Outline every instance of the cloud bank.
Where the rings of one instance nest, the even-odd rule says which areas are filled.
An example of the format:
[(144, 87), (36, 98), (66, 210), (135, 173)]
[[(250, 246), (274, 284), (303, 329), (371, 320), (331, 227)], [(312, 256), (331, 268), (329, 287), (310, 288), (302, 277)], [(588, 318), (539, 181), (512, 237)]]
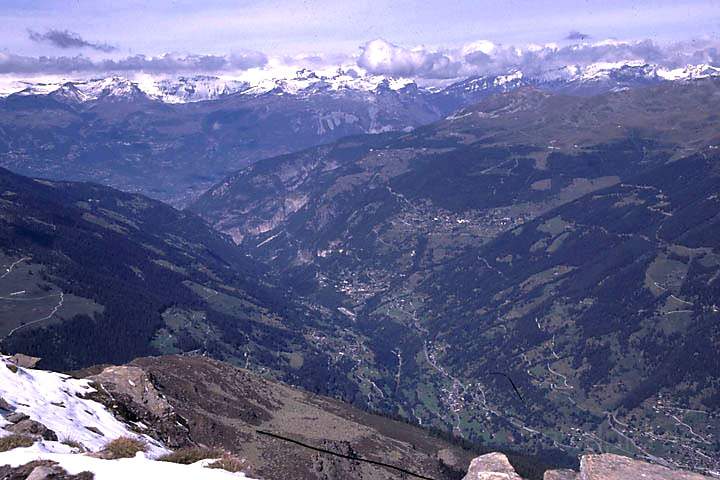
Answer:
[[(568, 66), (582, 68), (592, 63), (630, 61), (651, 63), (670, 68), (703, 63), (720, 66), (720, 40), (705, 39), (667, 44), (659, 44), (650, 40), (632, 41), (607, 40), (591, 42), (586, 34), (572, 31), (561, 43), (513, 45), (499, 44), (484, 39), (451, 48), (404, 47), (379, 38), (361, 45), (357, 54), (311, 54), (292, 57), (270, 58), (264, 53), (256, 51), (242, 51), (226, 55), (166, 54), (157, 56), (135, 55), (119, 58), (92, 59), (82, 54), (71, 56), (25, 56), (0, 51), (0, 74), (26, 76), (47, 74), (76, 75), (97, 75), (117, 73), (184, 74), (190, 73), (213, 74), (244, 71), (255, 68), (282, 66), (291, 70), (305, 67), (315, 69), (342, 66), (345, 70), (358, 67), (372, 74), (441, 81), (475, 75), (498, 74), (517, 69), (530, 76), (548, 76)], [(53, 42), (70, 42), (68, 48), (81, 44), (86, 48), (98, 48), (88, 46), (89, 42), (78, 36), (60, 34)]]
[(264, 66), (268, 61), (267, 56), (260, 52), (242, 52), (225, 56), (213, 55), (181, 55), (169, 54), (153, 57), (142, 55), (136, 55), (118, 59), (93, 60), (83, 55), (71, 56), (52, 56), (29, 57), (0, 52), (0, 74), (78, 74), (86, 73), (95, 74), (136, 72), (172, 74), (177, 73), (217, 73), (227, 71), (235, 71)]
[(28, 30), (28, 36), (31, 41), (42, 43), (47, 43), (59, 48), (65, 49), (74, 48), (87, 48), (98, 51), (108, 53), (117, 50), (117, 47), (104, 43), (88, 41), (82, 38), (79, 34), (65, 30), (51, 29), (44, 33), (37, 32), (32, 30)]
[(650, 40), (630, 41), (606, 40), (592, 43), (587, 41), (587, 35), (577, 32), (571, 32), (572, 40), (584, 40), (580, 42), (573, 41), (560, 45), (553, 43), (542, 45), (530, 44), (521, 46), (497, 44), (486, 40), (477, 41), (456, 48), (431, 50), (423, 47), (405, 48), (380, 39), (370, 41), (363, 46), (357, 64), (370, 73), (438, 79), (487, 74), (502, 73), (515, 69), (530, 75), (543, 75), (568, 66), (583, 67), (593, 63), (631, 61), (646, 62), (672, 68), (693, 64), (706, 63), (716, 65), (720, 63), (720, 42), (716, 40), (698, 40), (661, 45)]

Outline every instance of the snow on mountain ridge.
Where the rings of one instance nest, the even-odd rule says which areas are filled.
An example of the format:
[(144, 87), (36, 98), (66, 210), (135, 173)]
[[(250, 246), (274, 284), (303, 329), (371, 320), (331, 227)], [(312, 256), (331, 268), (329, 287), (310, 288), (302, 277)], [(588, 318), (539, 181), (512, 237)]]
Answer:
[(698, 65), (689, 65), (685, 67), (673, 69), (666, 69), (662, 68), (657, 70), (658, 75), (664, 79), (670, 81), (690, 79), (697, 79), (715, 76), (720, 76), (720, 67), (716, 67), (708, 64), (700, 64)]
[[(398, 91), (411, 86), (433, 93), (443, 89), (430, 86), (418, 86), (413, 79), (361, 73), (352, 68), (338, 68), (333, 70), (315, 71), (307, 69), (278, 71), (257, 69), (246, 72), (238, 77), (199, 75), (173, 77), (154, 77), (150, 75), (139, 75), (132, 79), (117, 76), (79, 81), (38, 82), (18, 81), (5, 84), (0, 91), (0, 96), (16, 95), (50, 95), (77, 103), (97, 100), (101, 98), (116, 101), (145, 97), (168, 103), (186, 103), (211, 100), (230, 95), (258, 96), (267, 94), (300, 96), (324, 92), (342, 92), (353, 91), (375, 93), (384, 90)], [(532, 74), (516, 69), (503, 73), (470, 77), (453, 85), (463, 84), (466, 91), (478, 91), (492, 88), (506, 90), (524, 84), (551, 82), (591, 82), (629, 79), (667, 81), (683, 81), (720, 75), (720, 68), (707, 64), (689, 65), (678, 68), (667, 68), (637, 60), (616, 62), (599, 62), (583, 66), (570, 65)]]
[[(11, 357), (0, 355), (0, 426), (0, 438), (11, 434), (7, 427), (25, 421), (39, 422), (58, 436), (57, 441), (36, 438), (31, 446), (13, 448), (0, 452), (0, 465), (15, 468), (40, 460), (53, 462), (70, 474), (75, 476), (81, 472), (92, 472), (94, 480), (123, 480), (129, 478), (170, 478), (178, 480), (251, 480), (240, 472), (235, 473), (215, 468), (206, 468), (217, 459), (207, 459), (188, 465), (155, 460), (160, 456), (170, 452), (160, 442), (148, 436), (132, 432), (127, 425), (120, 421), (103, 405), (84, 397), (96, 391), (88, 380), (74, 378), (63, 374), (31, 368), (23, 368), (12, 361)], [(132, 437), (140, 439), (146, 444), (147, 450), (131, 458), (106, 459), (96, 455), (110, 441), (120, 437)], [(28, 478), (56, 478), (52, 475), (41, 476), (36, 471), (38, 466)], [(8, 419), (17, 414), (27, 415), (27, 420)], [(79, 443), (83, 448), (72, 446), (69, 441)]]
[[(132, 433), (128, 427), (113, 416), (102, 404), (84, 397), (95, 391), (88, 380), (79, 380), (63, 374), (47, 371), (13, 366), (9, 357), (0, 356), (0, 397), (16, 411), (26, 415), (32, 420), (37, 421), (56, 433), (60, 440), (69, 438), (81, 444), (89, 451), (98, 451), (111, 439), (119, 437), (140, 437), (148, 444), (150, 454), (159, 455), (168, 451), (158, 442), (148, 436)], [(0, 437), (9, 434), (4, 428), (11, 423), (0, 415)], [(87, 427), (94, 429), (102, 433), (97, 433)]]

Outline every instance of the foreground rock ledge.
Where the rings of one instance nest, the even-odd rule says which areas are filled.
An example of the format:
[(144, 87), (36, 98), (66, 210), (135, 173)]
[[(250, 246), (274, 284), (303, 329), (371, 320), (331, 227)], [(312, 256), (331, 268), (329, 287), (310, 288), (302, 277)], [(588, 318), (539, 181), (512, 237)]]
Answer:
[(596, 479), (613, 480), (623, 480), (636, 478), (646, 480), (709, 480), (710, 477), (690, 472), (672, 469), (613, 454), (603, 454), (601, 455), (586, 455), (581, 458), (579, 480), (592, 480)]
[[(685, 471), (676, 470), (613, 454), (583, 455), (580, 464), (580, 472), (569, 470), (554, 470), (545, 472), (544, 480), (628, 480), (632, 479), (653, 480), (711, 480), (711, 477)], [(523, 480), (513, 468), (505, 455), (500, 453), (491, 453), (475, 458), (472, 462), (468, 472), (463, 480)]]
[(501, 453), (489, 453), (473, 459), (471, 463), (467, 474), (463, 480), (522, 480), (522, 478), (517, 474), (506, 456)]

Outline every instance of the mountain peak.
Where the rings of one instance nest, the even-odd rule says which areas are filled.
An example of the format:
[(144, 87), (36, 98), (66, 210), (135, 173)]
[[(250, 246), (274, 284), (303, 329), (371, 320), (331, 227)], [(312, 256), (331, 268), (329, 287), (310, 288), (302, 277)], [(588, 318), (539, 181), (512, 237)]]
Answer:
[(116, 75), (84, 81), (39, 82), (17, 81), (6, 93), (26, 96), (54, 94), (57, 99), (78, 103), (101, 100), (114, 102), (153, 99), (168, 103), (183, 103), (212, 100), (231, 95), (255, 96), (270, 95), (306, 96), (320, 93), (353, 92), (381, 94), (396, 91), (422, 91), (428, 94), (461, 95), (484, 95), (511, 90), (525, 85), (535, 85), (550, 88), (604, 88), (608, 90), (619, 87), (657, 83), (665, 81), (684, 81), (720, 75), (720, 68), (706, 63), (670, 68), (638, 60), (614, 62), (598, 62), (586, 65), (568, 65), (531, 73), (513, 67), (506, 71), (467, 77), (445, 87), (419, 86), (413, 78), (361, 73), (356, 69), (339, 67), (333, 70), (314, 70), (306, 68), (290, 71), (257, 70), (235, 77), (204, 75), (181, 75), (174, 77), (145, 75), (132, 79)]

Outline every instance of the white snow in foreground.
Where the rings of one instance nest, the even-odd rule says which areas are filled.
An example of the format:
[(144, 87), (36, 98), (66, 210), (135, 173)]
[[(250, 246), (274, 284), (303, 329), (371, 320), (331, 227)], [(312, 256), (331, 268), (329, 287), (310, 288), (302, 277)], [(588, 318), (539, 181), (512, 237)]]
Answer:
[(233, 473), (218, 469), (204, 468), (214, 460), (205, 460), (189, 465), (184, 465), (153, 460), (140, 453), (135, 457), (115, 460), (105, 460), (91, 457), (82, 454), (62, 453), (54, 453), (46, 451), (40, 443), (31, 447), (15, 449), (7, 452), (0, 453), (0, 465), (20, 466), (36, 460), (50, 460), (56, 462), (70, 474), (77, 474), (84, 471), (93, 472), (95, 480), (159, 479), (178, 480), (251, 480), (242, 473)]
[[(55, 432), (60, 441), (38, 441), (29, 447), (0, 452), (0, 464), (16, 467), (38, 460), (49, 460), (57, 463), (71, 475), (86, 471), (93, 472), (95, 480), (126, 480), (130, 478), (143, 479), (147, 478), (181, 480), (251, 480), (242, 473), (235, 473), (204, 467), (215, 460), (204, 460), (191, 465), (183, 465), (152, 460), (158, 456), (168, 452), (163, 445), (150, 437), (132, 432), (126, 425), (117, 419), (100, 403), (77, 397), (94, 391), (87, 380), (80, 380), (54, 372), (18, 367), (16, 373), (6, 366), (11, 363), (9, 357), (0, 355), (0, 396), (18, 412), (22, 412)], [(80, 443), (89, 451), (99, 451), (108, 441), (119, 437), (134, 437), (144, 440), (148, 447), (148, 453), (140, 453), (134, 458), (111, 460), (100, 459), (81, 453), (61, 441), (67, 439)], [(0, 437), (11, 433), (4, 429), (10, 423), (0, 415)], [(104, 437), (85, 428), (93, 427), (104, 433)]]
[[(8, 357), (0, 355), (0, 396), (18, 411), (41, 423), (56, 433), (59, 440), (69, 439), (80, 443), (89, 451), (98, 451), (110, 440), (120, 437), (135, 437), (146, 441), (150, 455), (156, 456), (168, 452), (160, 443), (150, 437), (133, 433), (127, 426), (117, 419), (101, 403), (77, 397), (96, 391), (89, 385), (89, 380), (80, 380), (54, 372), (18, 367), (16, 374), (7, 367)], [(2, 428), (9, 423), (0, 415), (0, 437), (8, 433)], [(86, 427), (96, 427), (103, 435), (90, 431)]]

